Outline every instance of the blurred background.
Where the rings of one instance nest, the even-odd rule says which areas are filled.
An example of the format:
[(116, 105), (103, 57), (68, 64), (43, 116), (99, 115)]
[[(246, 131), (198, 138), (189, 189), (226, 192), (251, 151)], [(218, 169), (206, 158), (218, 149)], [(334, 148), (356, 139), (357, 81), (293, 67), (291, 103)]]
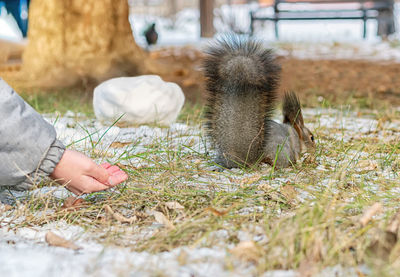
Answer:
[(267, 46), (275, 49), (283, 67), (282, 89), (292, 89), (303, 95), (307, 105), (316, 106), (322, 101), (337, 104), (358, 102), (371, 108), (377, 98), (392, 104), (400, 104), (399, 60), (400, 56), (399, 3), (389, 0), (246, 0), (102, 0), (67, 0), (60, 3), (55, 0), (0, 0), (0, 76), (25, 91), (56, 89), (70, 87), (77, 91), (89, 91), (100, 82), (112, 77), (145, 74), (158, 74), (168, 81), (173, 81), (181, 85), (188, 99), (194, 102), (204, 100), (203, 78), (201, 72), (202, 48), (213, 38), (232, 32), (264, 41)]

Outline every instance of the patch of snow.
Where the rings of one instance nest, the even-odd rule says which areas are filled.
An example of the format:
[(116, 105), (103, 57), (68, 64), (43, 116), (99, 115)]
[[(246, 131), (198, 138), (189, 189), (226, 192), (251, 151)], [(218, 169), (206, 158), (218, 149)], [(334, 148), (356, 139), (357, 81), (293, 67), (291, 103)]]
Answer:
[(268, 272), (267, 272), (260, 276), (265, 277), (297, 277), (299, 276), (297, 272), (293, 270), (276, 270)]
[[(147, 252), (132, 252), (125, 248), (105, 247), (91, 241), (86, 234), (81, 236), (81, 228), (59, 231), (65, 227), (60, 223), (58, 234), (68, 238), (81, 237), (74, 242), (84, 249), (76, 251), (57, 247), (48, 246), (44, 241), (44, 236), (47, 230), (53, 230), (55, 226), (46, 225), (33, 235), (24, 236), (0, 229), (2, 240), (0, 244), (0, 276), (30, 276), (34, 277), (49, 276), (104, 276), (127, 275), (153, 276), (163, 272), (168, 272), (168, 276), (241, 276), (250, 274), (249, 268), (239, 266), (237, 271), (233, 272), (227, 271), (224, 266), (227, 255), (226, 251), (222, 249), (200, 248), (192, 248), (184, 247), (157, 254), (151, 254)], [(184, 257), (185, 261), (182, 265), (178, 257)]]

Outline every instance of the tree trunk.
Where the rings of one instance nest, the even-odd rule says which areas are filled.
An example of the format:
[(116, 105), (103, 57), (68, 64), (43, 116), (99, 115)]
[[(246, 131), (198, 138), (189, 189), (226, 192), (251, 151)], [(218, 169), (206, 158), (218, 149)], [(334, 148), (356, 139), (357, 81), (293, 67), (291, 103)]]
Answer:
[(29, 13), (28, 44), (23, 56), (22, 72), (30, 81), (36, 81), (34, 85), (43, 87), (70, 86), (80, 82), (99, 82), (113, 77), (138, 75), (148, 72), (150, 67), (147, 61), (147, 54), (135, 43), (128, 18), (129, 10), (127, 0), (32, 0)]
[(201, 0), (199, 1), (200, 7), (200, 19), (201, 37), (213, 37), (215, 31), (213, 23), (214, 17), (214, 13), (213, 15), (214, 9), (214, 0)]

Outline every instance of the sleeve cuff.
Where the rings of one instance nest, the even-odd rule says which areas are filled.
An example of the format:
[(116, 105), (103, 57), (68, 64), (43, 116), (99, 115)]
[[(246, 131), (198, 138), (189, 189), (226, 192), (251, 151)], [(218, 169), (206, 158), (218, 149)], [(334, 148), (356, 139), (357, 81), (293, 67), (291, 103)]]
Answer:
[(13, 187), (13, 189), (24, 190), (32, 188), (34, 184), (38, 184), (46, 178), (52, 173), (64, 154), (65, 148), (62, 142), (56, 139), (47, 152), (46, 156), (41, 162), (38, 168), (33, 172), (28, 175), (24, 182)]

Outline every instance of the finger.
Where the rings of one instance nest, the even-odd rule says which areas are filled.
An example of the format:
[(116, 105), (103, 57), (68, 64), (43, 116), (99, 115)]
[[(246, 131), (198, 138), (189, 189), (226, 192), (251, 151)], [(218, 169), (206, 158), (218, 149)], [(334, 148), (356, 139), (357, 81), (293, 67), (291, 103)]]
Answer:
[(124, 172), (122, 171), (120, 171), (116, 173), (109, 177), (108, 181), (108, 185), (111, 187), (115, 186), (123, 182), (128, 179), (128, 175)]
[(118, 166), (112, 165), (114, 166), (112, 166), (107, 169), (108, 173), (113, 174), (121, 170), (120, 169)]
[(105, 169), (107, 169), (112, 166), (110, 163), (106, 162), (105, 163), (101, 163), (103, 164), (99, 165)]
[(83, 188), (83, 192), (81, 193), (88, 193), (106, 190), (107, 189), (110, 187), (89, 176), (83, 176), (81, 180), (82, 183), (83, 181), (83, 185), (81, 186), (79, 186)]
[(108, 171), (108, 170), (99, 165), (95, 165), (91, 171), (86, 173), (88, 174), (87, 175), (96, 179), (100, 182), (102, 183), (106, 183), (111, 174)]

